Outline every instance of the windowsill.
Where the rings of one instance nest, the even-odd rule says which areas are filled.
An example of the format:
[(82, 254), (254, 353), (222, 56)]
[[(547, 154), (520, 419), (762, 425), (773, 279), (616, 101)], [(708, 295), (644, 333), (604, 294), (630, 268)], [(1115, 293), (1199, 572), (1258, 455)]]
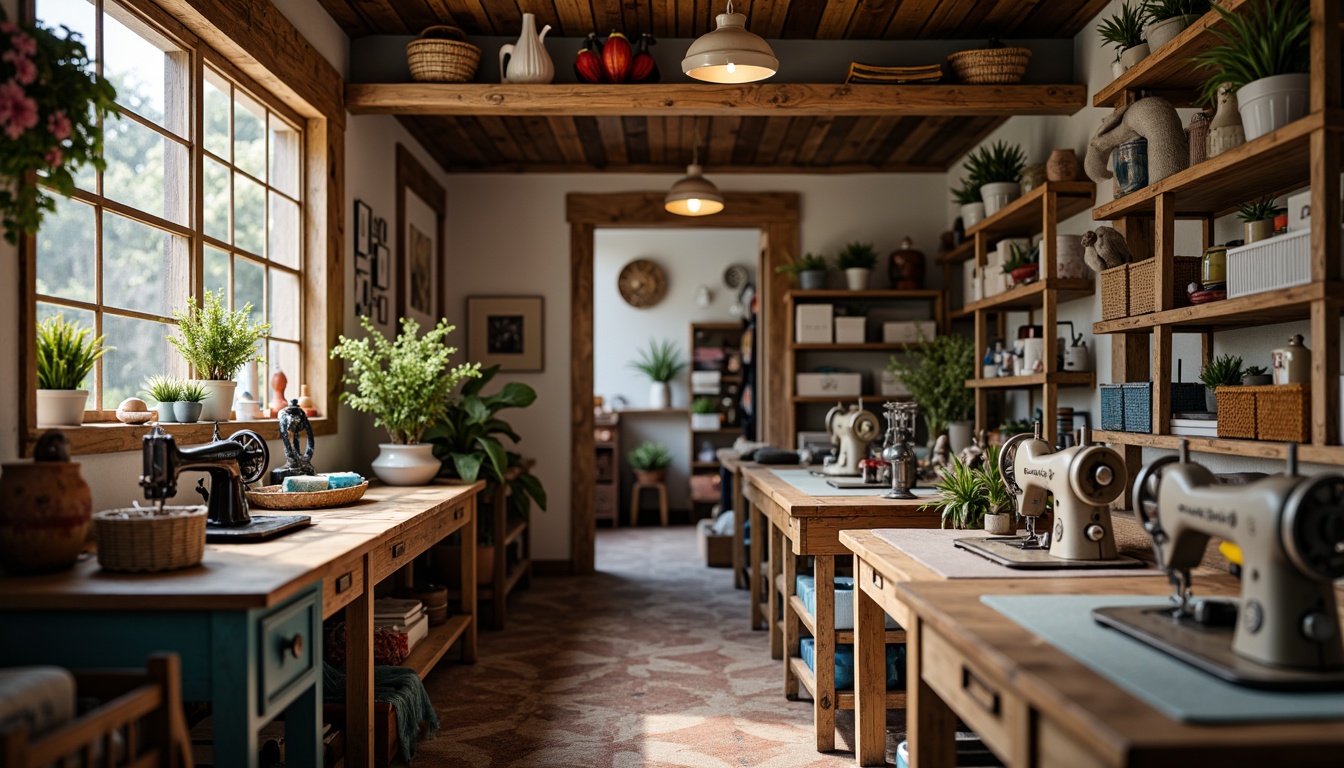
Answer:
[[(149, 433), (157, 424), (130, 425), (117, 422), (95, 422), (76, 427), (65, 427), (31, 430), (24, 445), (23, 455), (30, 458), (37, 439), (48, 429), (59, 429), (68, 439), (71, 455), (85, 455), (141, 451), (143, 436)], [(207, 443), (213, 435), (214, 422), (203, 422), (192, 424), (162, 424), (163, 428), (176, 439), (181, 447)], [(220, 422), (220, 434), (226, 438), (239, 430), (249, 430), (257, 433), (267, 440), (279, 439), (278, 420), (268, 420)], [(315, 436), (333, 435), (337, 432), (337, 421), (328, 417), (311, 417), (310, 422)]]

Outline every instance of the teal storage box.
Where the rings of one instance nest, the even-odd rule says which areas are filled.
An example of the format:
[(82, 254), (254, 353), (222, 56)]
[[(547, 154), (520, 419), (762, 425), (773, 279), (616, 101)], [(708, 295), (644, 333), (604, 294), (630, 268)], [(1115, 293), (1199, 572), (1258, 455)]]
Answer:
[[(906, 645), (902, 643), (890, 643), (886, 645), (887, 690), (905, 689), (905, 661)], [(837, 645), (835, 656), (835, 686), (837, 690), (850, 690), (854, 689), (855, 673), (854, 648), (849, 644)], [(807, 666), (815, 672), (816, 651), (814, 638), (803, 638), (800, 642), (800, 654)]]
[(1101, 402), (1101, 429), (1112, 431), (1123, 431), (1125, 427), (1124, 420), (1124, 393), (1122, 384), (1101, 384), (1100, 388)]
[[(835, 611), (834, 630), (854, 630), (854, 580), (850, 577), (835, 577)], [(816, 594), (814, 577), (809, 575), (798, 575), (795, 582), (795, 592), (801, 599), (808, 613), (815, 617), (816, 613)], [(886, 619), (887, 629), (895, 629), (899, 627), (889, 615)]]

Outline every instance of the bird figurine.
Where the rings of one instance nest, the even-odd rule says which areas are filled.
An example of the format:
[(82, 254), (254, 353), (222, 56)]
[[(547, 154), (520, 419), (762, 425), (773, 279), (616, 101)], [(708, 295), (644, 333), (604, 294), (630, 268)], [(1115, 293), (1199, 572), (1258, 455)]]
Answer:
[(1132, 257), (1123, 235), (1111, 227), (1103, 226), (1083, 234), (1081, 240), (1084, 249), (1084, 260), (1088, 267), (1099, 273), (1105, 269), (1122, 265), (1131, 261)]

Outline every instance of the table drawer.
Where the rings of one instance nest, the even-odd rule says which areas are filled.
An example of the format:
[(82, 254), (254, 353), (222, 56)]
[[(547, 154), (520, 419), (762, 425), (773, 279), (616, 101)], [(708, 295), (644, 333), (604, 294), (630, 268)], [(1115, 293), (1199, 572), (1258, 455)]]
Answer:
[(920, 661), (922, 678), (984, 742), (1000, 759), (1011, 760), (1013, 752), (1012, 745), (1025, 738), (1026, 704), (1011, 691), (1003, 679), (968, 659), (935, 630), (924, 624), (920, 630)]
[(364, 577), (364, 560), (362, 555), (334, 567), (323, 582), (323, 611), (328, 616), (333, 615), (362, 594)]
[(902, 627), (906, 627), (910, 622), (909, 610), (898, 594), (897, 581), (883, 576), (870, 565), (856, 557), (859, 563), (856, 584), (876, 602)]
[(257, 623), (259, 633), (257, 670), (260, 677), (258, 689), (260, 694), (259, 713), (265, 716), (276, 705), (284, 702), (291, 688), (302, 685), (304, 677), (316, 668), (320, 650), (320, 593), (314, 589), (262, 616)]
[(426, 550), (463, 526), (471, 513), (466, 504), (461, 504), (455, 507), (417, 518), (417, 524), (382, 542), (373, 549), (369, 558), (369, 567), (372, 583), (378, 583), (412, 561), (414, 557)]

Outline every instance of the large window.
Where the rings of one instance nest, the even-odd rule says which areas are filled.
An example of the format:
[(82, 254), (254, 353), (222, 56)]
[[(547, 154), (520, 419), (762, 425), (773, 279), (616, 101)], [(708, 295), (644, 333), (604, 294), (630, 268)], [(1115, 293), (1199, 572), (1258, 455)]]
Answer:
[(36, 0), (37, 19), (52, 27), (66, 26), (81, 33), (102, 74), (115, 85), (123, 118), (105, 124), (105, 172), (83, 174), (73, 200), (58, 199), (58, 213), (46, 219), (35, 241), (37, 320), (59, 314), (95, 329), (116, 349), (105, 355), (88, 383), (91, 409), (107, 419), (122, 399), (136, 395), (144, 378), (155, 373), (190, 374), (166, 337), (175, 331), (172, 315), (203, 291), (222, 290), (235, 310), (251, 302), (254, 317), (272, 325), (261, 354), (293, 382), (304, 381), (303, 272), (305, 263), (304, 136), (301, 117), (267, 95), (209, 48), (167, 33), (134, 10), (110, 0)]

